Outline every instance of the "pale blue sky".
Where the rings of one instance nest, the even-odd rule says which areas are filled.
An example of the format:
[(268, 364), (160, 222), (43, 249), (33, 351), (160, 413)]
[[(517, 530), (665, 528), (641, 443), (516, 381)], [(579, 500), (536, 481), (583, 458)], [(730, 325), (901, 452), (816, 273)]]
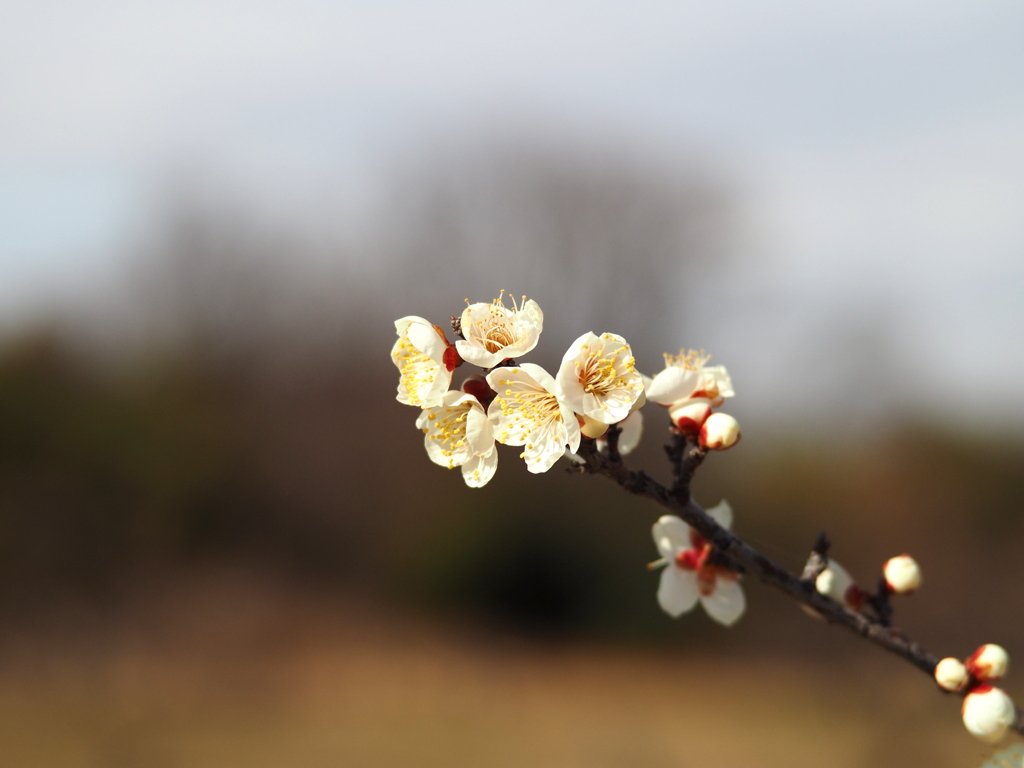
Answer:
[[(269, 208), (332, 219), (338, 211), (316, 209), (324, 188), (344, 181), (346, 199), (358, 200), (376, 177), (426, 138), (470, 135), (506, 121), (569, 135), (608, 137), (671, 155), (678, 148), (703, 154), (741, 189), (744, 225), (735, 273), (710, 304), (703, 346), (718, 346), (775, 384), (753, 384), (756, 393), (798, 403), (783, 380), (784, 364), (829, 346), (830, 333), (876, 336), (908, 361), (898, 375), (927, 401), (950, 404), (981, 376), (987, 396), (968, 407), (992, 415), (1024, 412), (1024, 357), (1017, 340), (1024, 318), (1024, 9), (1019, 0), (827, 3), (808, 0), (709, 2), (543, 2), (242, 0), (164, 3), (0, 0), (0, 323), (40, 315), (111, 278), (126, 258), (123, 244), (143, 231), (168, 183), (192, 167), (247, 192)], [(851, 374), (840, 367), (824, 372), (818, 386)]]

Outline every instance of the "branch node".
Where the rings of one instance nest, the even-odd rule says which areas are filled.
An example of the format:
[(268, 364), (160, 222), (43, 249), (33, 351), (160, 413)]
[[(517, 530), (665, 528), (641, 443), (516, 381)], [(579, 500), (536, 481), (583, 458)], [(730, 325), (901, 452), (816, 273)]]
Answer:
[(808, 584), (814, 584), (819, 576), (828, 566), (828, 552), (832, 544), (825, 531), (819, 533), (800, 577), (801, 581)]

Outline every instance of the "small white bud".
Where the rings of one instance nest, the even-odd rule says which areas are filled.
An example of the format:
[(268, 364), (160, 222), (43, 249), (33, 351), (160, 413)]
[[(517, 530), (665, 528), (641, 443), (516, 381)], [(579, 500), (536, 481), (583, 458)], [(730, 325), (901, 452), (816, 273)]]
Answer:
[(723, 450), (733, 447), (740, 439), (741, 435), (739, 425), (735, 418), (725, 413), (718, 412), (710, 415), (701, 427), (699, 437), (701, 446), (714, 450)]
[(846, 570), (834, 560), (829, 560), (829, 565), (817, 578), (815, 584), (817, 591), (827, 596), (853, 610), (859, 610), (864, 600), (864, 594)]
[(957, 659), (952, 657), (948, 657), (941, 660), (936, 666), (934, 672), (934, 676), (938, 685), (945, 690), (950, 691), (957, 691), (961, 689), (968, 679), (968, 673), (964, 664)]
[(586, 437), (595, 439), (604, 436), (610, 425), (598, 421), (586, 415), (577, 414), (577, 420), (579, 423), (581, 434)]
[(996, 644), (985, 644), (978, 648), (966, 661), (967, 668), (977, 679), (985, 681), (992, 681), (1000, 679), (1008, 672), (1009, 658), (1007, 651), (1001, 646)]
[(904, 595), (914, 592), (921, 584), (922, 579), (920, 568), (917, 563), (911, 556), (905, 554), (888, 559), (883, 568), (884, 579), (890, 591), (897, 594)]
[(691, 435), (699, 434), (703, 425), (711, 414), (711, 401), (707, 398), (686, 398), (675, 403), (669, 407), (669, 416), (671, 420), (684, 434)]
[(981, 740), (991, 743), (999, 741), (1016, 719), (1016, 709), (1010, 697), (1000, 689), (986, 684), (982, 684), (966, 695), (962, 708), (962, 715), (965, 726), (970, 733)]

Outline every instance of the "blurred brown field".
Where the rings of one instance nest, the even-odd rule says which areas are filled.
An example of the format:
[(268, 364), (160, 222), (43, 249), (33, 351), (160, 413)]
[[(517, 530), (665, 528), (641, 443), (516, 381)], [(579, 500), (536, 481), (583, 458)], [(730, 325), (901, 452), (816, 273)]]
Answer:
[[(979, 764), (986, 750), (950, 726), (959, 703), (932, 693), (913, 669), (870, 653), (845, 654), (841, 663), (705, 649), (645, 649), (581, 640), (546, 642), (458, 622), (443, 622), (389, 611), (347, 594), (295, 589), (239, 566), (180, 573), (173, 586), (142, 586), (114, 612), (69, 613), (4, 636), (0, 669), (0, 733), (6, 766), (211, 766), (597, 766), (855, 766), (900, 765), (958, 766)], [(827, 642), (827, 628), (806, 627), (818, 640)]]

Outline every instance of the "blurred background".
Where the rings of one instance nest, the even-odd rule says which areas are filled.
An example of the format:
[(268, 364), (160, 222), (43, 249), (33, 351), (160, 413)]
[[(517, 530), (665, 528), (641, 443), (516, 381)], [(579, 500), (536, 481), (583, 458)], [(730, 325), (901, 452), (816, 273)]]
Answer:
[[(657, 372), (663, 352), (702, 346), (733, 373), (743, 444), (706, 462), (694, 486), (698, 501), (730, 500), (738, 532), (782, 564), (799, 570), (819, 529), (831, 534), (834, 557), (870, 586), (887, 556), (911, 551), (924, 567), (924, 590), (896, 605), (896, 622), (937, 654), (963, 656), (989, 640), (1024, 654), (1020, 601), (1024, 489), (1024, 54), (1020, 3), (630, 3), (313, 2), (0, 2), (0, 742), (10, 766), (705, 766), (970, 766), (992, 753), (962, 730), (958, 701), (937, 695), (919, 671), (801, 613), (787, 598), (748, 581), (748, 615), (727, 631), (698, 611), (674, 622), (658, 610), (650, 527), (661, 511), (593, 477), (527, 474), (514, 449), (502, 450), (497, 478), (480, 491), (426, 460), (414, 410), (395, 402), (394, 318), (415, 313), (439, 323), (503, 289), (538, 300), (547, 324), (532, 360), (553, 370), (570, 341), (586, 330), (619, 332), (632, 342), (641, 370)], [(648, 406), (646, 440), (631, 463), (664, 477), (665, 416)]]

